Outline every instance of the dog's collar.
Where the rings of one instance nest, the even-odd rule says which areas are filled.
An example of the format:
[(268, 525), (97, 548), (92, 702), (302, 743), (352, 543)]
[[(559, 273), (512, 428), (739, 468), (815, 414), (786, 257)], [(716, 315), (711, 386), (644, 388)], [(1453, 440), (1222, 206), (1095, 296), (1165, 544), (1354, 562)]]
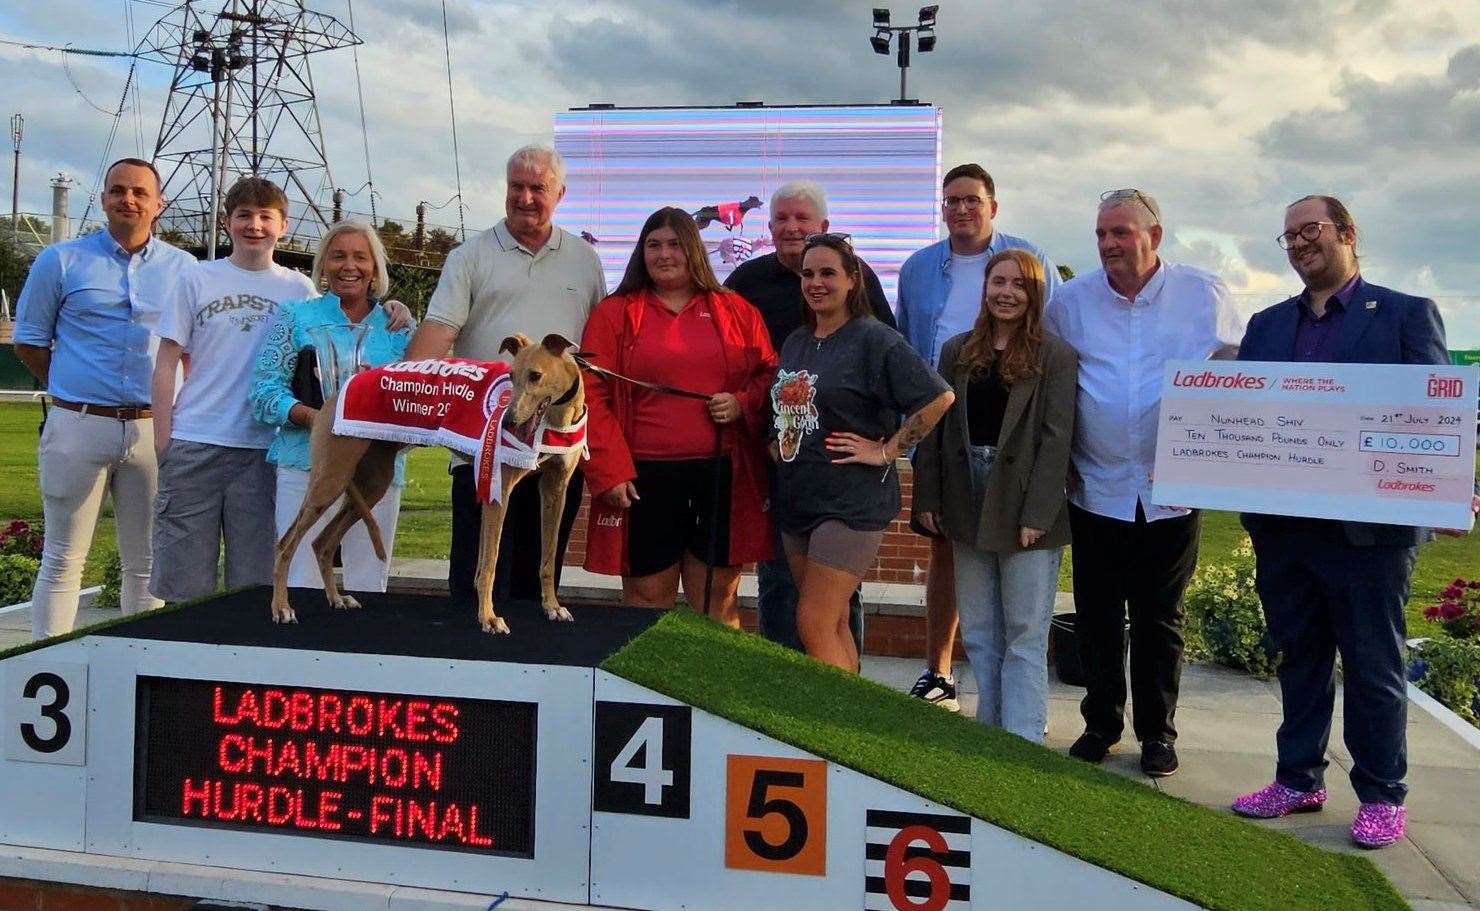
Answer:
[(578, 374), (575, 380), (567, 391), (559, 398), (550, 402), (551, 406), (559, 406), (569, 403), (574, 397), (580, 385), (580, 378)]

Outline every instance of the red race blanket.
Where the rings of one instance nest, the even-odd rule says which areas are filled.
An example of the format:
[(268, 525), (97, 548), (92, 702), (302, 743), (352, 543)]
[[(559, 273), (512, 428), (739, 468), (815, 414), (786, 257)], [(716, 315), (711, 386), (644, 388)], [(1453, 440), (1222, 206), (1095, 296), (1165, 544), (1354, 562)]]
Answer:
[(551, 426), (543, 419), (524, 437), (502, 424), (513, 390), (508, 364), (449, 358), (395, 363), (357, 373), (346, 383), (336, 403), (334, 433), (341, 435), (424, 446), (444, 446), (474, 460), (478, 497), (486, 503), (501, 500), (501, 484), (493, 482), (502, 463), (533, 470), (541, 455), (578, 451), (587, 459), (585, 415), (569, 427)]

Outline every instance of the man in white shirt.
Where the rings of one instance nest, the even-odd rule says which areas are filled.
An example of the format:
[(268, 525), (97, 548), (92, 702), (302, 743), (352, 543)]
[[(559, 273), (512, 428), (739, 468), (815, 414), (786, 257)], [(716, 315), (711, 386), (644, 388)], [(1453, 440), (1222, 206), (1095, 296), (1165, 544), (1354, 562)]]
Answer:
[(1177, 771), (1174, 718), (1182, 664), (1183, 593), (1196, 565), (1200, 517), (1195, 510), (1153, 504), (1150, 495), (1163, 368), (1167, 360), (1235, 356), (1244, 329), (1221, 279), (1201, 269), (1161, 261), (1156, 253), (1164, 233), (1159, 205), (1146, 193), (1128, 188), (1103, 195), (1095, 228), (1102, 269), (1071, 279), (1054, 295), (1044, 316), (1047, 327), (1073, 345), (1080, 355), (1079, 388), (1069, 491), (1076, 632), (1088, 689), (1080, 707), (1087, 729), (1069, 750), (1074, 757), (1098, 764), (1122, 735), (1126, 695), (1124, 626), (1128, 609), (1130, 625), (1130, 674), (1134, 732), (1142, 745), (1141, 766), (1148, 775), (1160, 777)]
[[(553, 224), (553, 214), (565, 191), (563, 159), (551, 148), (530, 145), (516, 151), (507, 162), (506, 217), (495, 226), (454, 249), (447, 259), (424, 320), (406, 350), (407, 360), (453, 356), (489, 361), (506, 359), (499, 351), (503, 339), (521, 332), (538, 341), (552, 332), (579, 341), (591, 310), (607, 293), (600, 260), (588, 243)], [(538, 485), (531, 483), (517, 486), (508, 502), (494, 582), (494, 600), (539, 600), (540, 516)], [(454, 455), (450, 470), (453, 480), (449, 588), (453, 598), (475, 597), (474, 581), (480, 533), (481, 504), (477, 501), (471, 462)], [(571, 478), (561, 524), (555, 572), (558, 585), (565, 547), (582, 498), (583, 482), (579, 468)]]
[[(896, 314), (898, 329), (916, 351), (938, 370), (941, 349), (952, 336), (971, 330), (982, 308), (986, 261), (1004, 249), (1025, 249), (1041, 261), (1046, 279), (1045, 297), (1052, 295), (1060, 280), (1056, 267), (1035, 244), (996, 229), (993, 223), (998, 211), (993, 178), (977, 163), (967, 163), (951, 168), (943, 178), (942, 220), (949, 231), (947, 238), (913, 253), (900, 268)], [(951, 673), (951, 657), (958, 626), (955, 598), (953, 555), (949, 540), (912, 523), (913, 529), (931, 540), (931, 559), (926, 581), (926, 666), (910, 692), (914, 696), (952, 711), (960, 710), (955, 683)]]

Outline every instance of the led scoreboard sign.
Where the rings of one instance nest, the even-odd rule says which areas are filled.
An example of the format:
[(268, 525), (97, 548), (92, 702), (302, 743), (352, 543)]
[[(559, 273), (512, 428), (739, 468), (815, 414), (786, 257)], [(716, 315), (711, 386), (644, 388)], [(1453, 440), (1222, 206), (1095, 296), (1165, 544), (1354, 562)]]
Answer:
[(432, 847), (528, 858), (533, 856), (536, 703), (515, 702), (140, 676), (138, 680), (134, 818), (138, 821), (287, 832), (303, 835)]

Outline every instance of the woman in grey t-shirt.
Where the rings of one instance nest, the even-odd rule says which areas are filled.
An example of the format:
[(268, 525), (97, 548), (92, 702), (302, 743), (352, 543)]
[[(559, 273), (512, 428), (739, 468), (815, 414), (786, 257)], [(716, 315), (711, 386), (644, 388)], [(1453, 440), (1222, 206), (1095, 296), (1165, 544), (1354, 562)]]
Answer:
[(809, 655), (850, 671), (858, 670), (858, 653), (848, 628), (848, 600), (875, 559), (884, 531), (900, 510), (900, 491), (893, 467), (895, 459), (922, 440), (949, 407), (954, 396), (942, 378), (896, 332), (869, 316), (858, 259), (844, 235), (820, 234), (807, 239), (801, 271), (805, 324), (790, 335), (782, 347), (779, 372), (771, 393), (774, 416), (772, 455), (779, 461), (776, 514), (786, 555), (798, 585), (797, 629)]

